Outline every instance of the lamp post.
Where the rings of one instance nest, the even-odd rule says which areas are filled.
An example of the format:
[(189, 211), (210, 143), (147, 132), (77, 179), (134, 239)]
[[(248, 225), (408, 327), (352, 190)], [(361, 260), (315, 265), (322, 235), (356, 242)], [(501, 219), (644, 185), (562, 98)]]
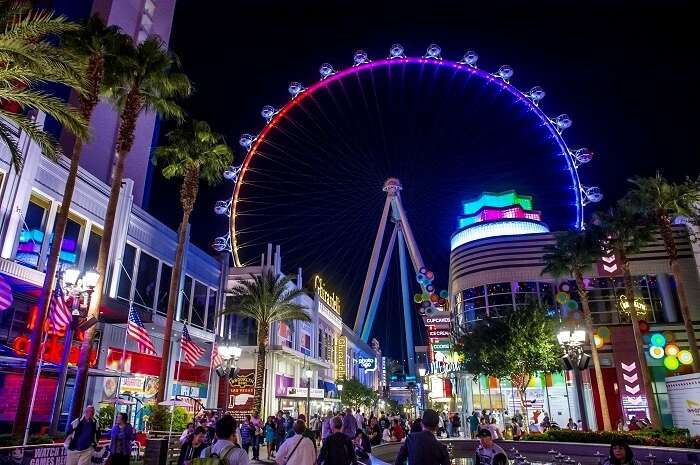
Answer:
[(344, 384), (341, 383), (337, 384), (338, 395), (339, 395), (341, 402), (341, 406), (342, 404), (342, 397), (343, 385)]
[(426, 408), (425, 401), (425, 377), (427, 373), (426, 367), (422, 366), (418, 369), (419, 378), (418, 382), (423, 384), (423, 389), (421, 389), (421, 394), (420, 403), (421, 409), (423, 412)]
[(242, 348), (234, 344), (225, 343), (218, 346), (218, 353), (224, 362), (215, 370), (220, 377), (231, 378), (237, 375), (238, 369), (236, 363), (240, 358), (242, 354)]
[[(71, 321), (65, 331), (64, 346), (59, 365), (58, 382), (53, 405), (50, 428), (50, 434), (57, 434), (67, 379), (69, 358), (74, 332), (81, 324), (81, 320), (85, 320), (91, 301), (91, 297), (100, 275), (96, 272), (91, 270), (84, 273), (81, 278), (79, 268), (70, 268), (62, 272), (58, 272), (57, 286), (63, 284), (65, 289), (72, 299), (71, 310)], [(86, 325), (82, 322), (84, 328), (96, 323), (95, 321)], [(85, 305), (80, 304), (84, 294)]]
[(313, 374), (313, 372), (310, 368), (305, 370), (305, 375), (307, 379), (307, 399), (306, 403), (307, 421), (307, 425), (309, 425), (311, 416), (310, 407), (310, 398), (311, 382)]
[(583, 347), (586, 337), (586, 331), (579, 329), (571, 329), (563, 328), (557, 335), (557, 340), (564, 351), (564, 355), (562, 361), (566, 370), (572, 370), (577, 393), (577, 400), (579, 413), (582, 424), (582, 430), (588, 430), (588, 424), (583, 393), (583, 385), (581, 377), (581, 371), (587, 367), (590, 356), (584, 352)]

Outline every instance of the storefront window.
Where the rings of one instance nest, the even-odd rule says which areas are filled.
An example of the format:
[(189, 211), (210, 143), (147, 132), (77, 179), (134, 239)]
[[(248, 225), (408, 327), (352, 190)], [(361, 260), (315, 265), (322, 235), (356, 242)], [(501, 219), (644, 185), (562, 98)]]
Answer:
[(90, 235), (88, 241), (87, 249), (85, 253), (84, 270), (92, 270), (96, 269), (102, 235), (102, 231), (98, 228), (93, 225), (90, 230)]
[(177, 320), (179, 321), (186, 322), (189, 320), (189, 317), (192, 299), (192, 287), (193, 281), (191, 277), (186, 275), (184, 282), (183, 293), (182, 302)]
[(208, 288), (203, 284), (198, 281), (195, 281), (193, 298), (192, 301), (191, 325), (202, 328), (203, 327), (206, 313), (207, 293)]
[(44, 232), (47, 220), (50, 202), (36, 195), (32, 194), (25, 213), (16, 252), (16, 261), (22, 264), (36, 269), (38, 266), (38, 261), (45, 236)]
[(131, 291), (136, 252), (136, 248), (126, 243), (124, 250), (120, 271), (117, 294), (118, 297), (127, 300), (131, 300)]
[(217, 291), (209, 288), (209, 293), (207, 311), (206, 330), (213, 331), (216, 324), (217, 314), (218, 312), (216, 307), (217, 297)]
[(150, 255), (142, 251), (140, 255), (134, 297), (134, 303), (150, 309), (149, 310), (153, 308), (157, 275), (159, 261)]
[(159, 285), (158, 296), (156, 306), (156, 311), (158, 314), (165, 315), (167, 314), (167, 308), (170, 284), (172, 272), (172, 267), (164, 263), (161, 263), (161, 272)]

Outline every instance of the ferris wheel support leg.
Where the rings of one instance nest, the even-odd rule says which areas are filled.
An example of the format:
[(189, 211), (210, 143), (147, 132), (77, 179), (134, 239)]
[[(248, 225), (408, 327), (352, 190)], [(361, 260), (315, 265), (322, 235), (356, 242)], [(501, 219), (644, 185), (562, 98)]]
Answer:
[(357, 313), (354, 328), (355, 333), (359, 332), (363, 327), (364, 322), (371, 290), (375, 275), (382, 243), (386, 226), (388, 215), (392, 197), (388, 195), (385, 202), (378, 230), (375, 239), (365, 280)]
[(405, 329), (406, 349), (408, 364), (408, 375), (415, 375), (415, 348), (413, 338), (413, 333), (411, 313), (411, 300), (408, 273), (408, 265), (406, 255), (406, 247), (403, 228), (400, 228), (398, 232), (398, 243), (399, 253), (403, 303), (403, 313)]
[(396, 214), (397, 213), (402, 225), (402, 230), (405, 235), (405, 240), (408, 246), (408, 250), (412, 261), (415, 273), (418, 273), (419, 269), (424, 267), (424, 263), (416, 242), (414, 237), (399, 195), (397, 194), (394, 199), (393, 203)]
[(369, 309), (366, 321), (362, 328), (361, 339), (366, 343), (369, 339), (370, 333), (379, 304), (386, 277), (396, 241), (398, 228), (398, 224), (395, 224), (392, 234), (390, 238), (382, 264), (374, 290), (372, 294), (372, 298)]

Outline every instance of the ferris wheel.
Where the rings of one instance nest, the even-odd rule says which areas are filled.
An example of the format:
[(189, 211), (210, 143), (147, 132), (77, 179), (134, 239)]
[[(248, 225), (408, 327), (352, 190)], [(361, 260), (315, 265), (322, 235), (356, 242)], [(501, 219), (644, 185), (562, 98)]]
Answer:
[[(523, 182), (525, 192), (541, 189), (559, 228), (582, 228), (585, 205), (602, 200), (601, 189), (582, 183), (578, 171), (594, 157), (589, 148), (570, 149), (562, 134), (572, 126), (572, 120), (566, 113), (548, 117), (541, 105), (546, 92), (538, 85), (520, 91), (513, 83), (514, 69), (506, 64), (491, 72), (479, 67), (479, 54), (468, 50), (457, 62), (443, 57), (441, 47), (432, 43), (422, 55), (410, 56), (400, 44), (393, 44), (387, 56), (373, 60), (362, 49), (354, 52), (351, 66), (341, 68), (325, 62), (318, 68), (319, 79), (308, 86), (294, 80), (288, 86), (289, 100), (281, 106), (265, 105), (260, 112), (265, 124), (257, 134), (243, 133), (238, 140), (246, 155), (240, 165), (229, 168), (223, 175), (233, 183), (231, 198), (217, 202), (215, 212), (229, 217), (229, 233), (215, 239), (213, 246), (217, 251), (230, 251), (237, 267), (256, 259), (266, 242), (289, 240), (285, 251), (318, 248), (318, 255), (307, 260), (317, 264), (323, 259), (343, 264), (346, 260), (369, 261), (368, 248), (340, 253), (332, 249), (350, 241), (349, 248), (361, 248), (353, 243), (359, 237), (373, 237), (377, 205), (381, 208), (382, 199), (371, 196), (388, 176), (401, 178), (405, 193), (422, 190), (421, 197), (432, 196), (434, 204), (452, 190), (462, 191), (491, 184)], [(428, 189), (422, 179), (436, 175), (446, 180)], [(424, 220), (429, 227), (442, 221), (442, 216)], [(415, 164), (414, 186), (406, 172)], [(430, 214), (419, 211), (414, 225)], [(372, 210), (364, 220), (356, 210)], [(423, 154), (419, 162), (412, 161), (416, 151)], [(355, 288), (361, 287), (360, 278), (353, 278)], [(298, 252), (303, 261), (309, 252)], [(344, 237), (354, 227), (357, 231)]]

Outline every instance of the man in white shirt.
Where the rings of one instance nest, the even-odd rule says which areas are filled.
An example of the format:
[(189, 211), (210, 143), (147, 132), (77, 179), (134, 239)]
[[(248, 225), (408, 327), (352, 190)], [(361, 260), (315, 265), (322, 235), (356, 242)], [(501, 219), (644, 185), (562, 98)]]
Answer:
[(357, 423), (358, 430), (363, 428), (364, 420), (363, 416), (361, 414), (359, 409), (357, 409), (355, 414), (354, 417)]
[(316, 448), (312, 440), (307, 437), (302, 435), (305, 429), (305, 423), (301, 420), (297, 420), (293, 426), (294, 435), (286, 440), (284, 442), (276, 452), (275, 460), (278, 465), (308, 465), (315, 464), (316, 460)]
[(236, 436), (237, 424), (236, 420), (230, 415), (225, 415), (216, 422), (215, 429), (217, 440), (213, 445), (203, 450), (200, 457), (207, 458), (215, 455), (220, 458), (225, 460), (230, 465), (249, 465), (249, 458), (247, 453), (238, 445)]

